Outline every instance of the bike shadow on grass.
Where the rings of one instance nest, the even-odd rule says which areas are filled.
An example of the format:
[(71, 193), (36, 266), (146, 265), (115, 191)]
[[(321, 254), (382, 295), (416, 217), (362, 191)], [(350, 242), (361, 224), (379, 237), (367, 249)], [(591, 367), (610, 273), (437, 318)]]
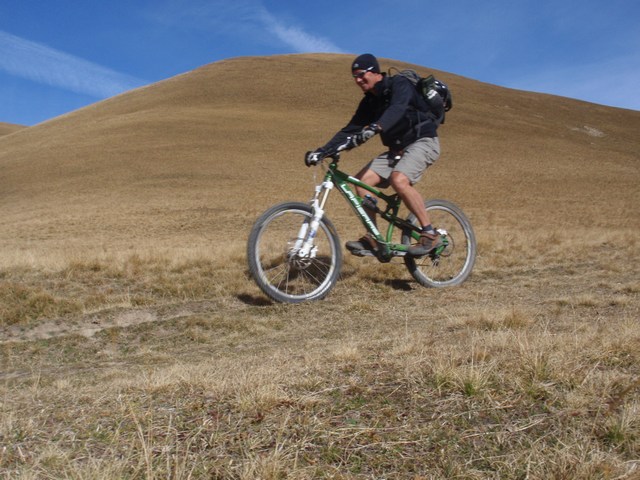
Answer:
[(271, 300), (265, 296), (254, 295), (245, 293), (235, 296), (238, 300), (247, 305), (252, 306), (262, 307), (271, 306), (278, 303)]
[(379, 283), (382, 283), (396, 290), (403, 291), (410, 291), (414, 290), (414, 286), (415, 282), (409, 280), (403, 279), (387, 279)]
[[(386, 279), (382, 280), (378, 278), (364, 278), (363, 281), (378, 284), (382, 284), (398, 291), (413, 291), (415, 286), (411, 280), (403, 279)], [(243, 303), (250, 306), (263, 307), (277, 305), (278, 303), (263, 295), (255, 295), (247, 293), (243, 293), (236, 295), (236, 298)], [(349, 277), (355, 274), (352, 272), (345, 275)], [(345, 279), (344, 272), (341, 276), (341, 280)], [(247, 276), (249, 275), (247, 271)]]

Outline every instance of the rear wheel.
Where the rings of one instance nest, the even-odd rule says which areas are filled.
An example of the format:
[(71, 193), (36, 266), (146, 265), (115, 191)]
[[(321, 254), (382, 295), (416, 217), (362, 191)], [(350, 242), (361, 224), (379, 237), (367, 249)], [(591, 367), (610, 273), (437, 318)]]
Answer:
[(247, 252), (250, 274), (262, 291), (272, 299), (279, 302), (292, 303), (321, 299), (327, 295), (337, 281), (342, 263), (342, 252), (338, 235), (330, 220), (325, 217), (321, 220), (311, 249), (306, 253), (302, 254), (301, 245), (308, 235), (308, 229), (313, 215), (311, 206), (303, 203), (291, 202), (276, 205), (261, 215), (252, 228), (248, 239)]
[[(425, 201), (425, 206), (429, 214), (432, 224), (442, 235), (445, 246), (434, 252), (421, 257), (405, 256), (404, 260), (407, 268), (415, 280), (425, 287), (440, 287), (457, 286), (464, 282), (471, 273), (475, 262), (477, 246), (475, 236), (469, 220), (459, 207), (447, 200), (434, 200)], [(407, 232), (402, 235), (402, 243), (408, 245), (412, 243), (412, 238)], [(412, 213), (407, 220), (418, 226), (417, 219)]]

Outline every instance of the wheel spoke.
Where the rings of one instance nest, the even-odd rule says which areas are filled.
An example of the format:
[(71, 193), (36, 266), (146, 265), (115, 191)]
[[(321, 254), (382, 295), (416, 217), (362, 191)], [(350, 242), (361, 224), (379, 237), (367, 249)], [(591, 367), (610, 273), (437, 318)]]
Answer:
[(307, 204), (281, 204), (266, 212), (256, 223), (250, 235), (248, 247), (248, 257), (251, 274), (262, 290), (274, 300), (294, 303), (302, 301), (323, 298), (337, 281), (342, 258), (339, 240), (330, 222), (325, 217), (321, 222), (314, 240), (313, 250), (306, 256), (300, 256), (301, 239), (295, 236), (301, 229), (301, 225), (309, 223), (312, 216), (311, 209)]

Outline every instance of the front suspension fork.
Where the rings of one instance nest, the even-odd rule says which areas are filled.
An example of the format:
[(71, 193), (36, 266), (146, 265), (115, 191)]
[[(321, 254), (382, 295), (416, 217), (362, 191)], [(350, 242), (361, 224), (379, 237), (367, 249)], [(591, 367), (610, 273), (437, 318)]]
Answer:
[(293, 248), (293, 254), (300, 258), (314, 258), (317, 252), (317, 248), (314, 243), (320, 223), (325, 213), (324, 209), (329, 193), (333, 187), (333, 183), (327, 180), (316, 187), (314, 196), (311, 202), (312, 212), (312, 216), (310, 221), (305, 220), (301, 226), (296, 238), (296, 242)]

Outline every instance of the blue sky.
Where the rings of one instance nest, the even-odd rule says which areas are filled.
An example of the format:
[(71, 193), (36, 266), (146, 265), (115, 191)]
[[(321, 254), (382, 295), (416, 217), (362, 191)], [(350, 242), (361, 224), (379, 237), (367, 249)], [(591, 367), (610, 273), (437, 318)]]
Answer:
[(317, 52), (358, 53), (369, 52), (503, 86), (570, 97), (611, 106), (640, 110), (640, 4), (637, 0), (610, 0), (604, 3), (591, 0), (475, 0), (421, 1), (417, 0), (352, 2), (332, 0), (310, 2), (287, 0), (80, 0), (7, 0), (0, 3), (0, 122), (32, 125), (142, 85), (153, 83), (222, 59), (240, 56)]

